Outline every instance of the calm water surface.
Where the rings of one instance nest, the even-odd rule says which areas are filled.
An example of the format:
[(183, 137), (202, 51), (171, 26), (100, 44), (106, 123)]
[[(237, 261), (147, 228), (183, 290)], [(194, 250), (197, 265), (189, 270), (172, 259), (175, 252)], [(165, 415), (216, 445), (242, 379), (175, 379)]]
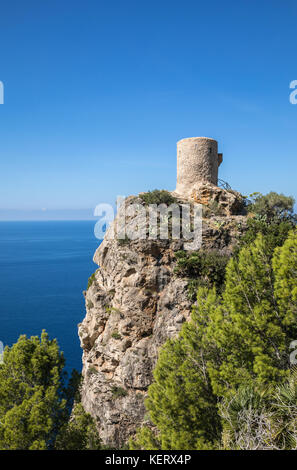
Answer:
[(46, 329), (50, 336), (58, 339), (60, 347), (65, 353), (67, 369), (76, 368), (81, 371), (81, 352), (77, 331), (77, 324), (82, 321), (85, 314), (82, 291), (86, 288), (88, 278), (95, 270), (97, 266), (92, 261), (93, 255), (100, 242), (94, 237), (94, 221), (44, 221), (42, 222), (0, 222), (0, 340), (6, 345), (10, 345), (17, 341), (20, 334), (35, 335), (40, 335), (42, 329)]

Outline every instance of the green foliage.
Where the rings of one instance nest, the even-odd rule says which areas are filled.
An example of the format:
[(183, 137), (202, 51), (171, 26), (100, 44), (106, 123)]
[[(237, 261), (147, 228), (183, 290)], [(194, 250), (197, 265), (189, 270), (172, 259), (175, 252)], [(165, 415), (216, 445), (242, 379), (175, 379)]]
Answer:
[(111, 336), (113, 336), (111, 337), (117, 340), (120, 340), (121, 338), (121, 336), (118, 331), (114, 331), (116, 332), (113, 332)]
[(117, 314), (121, 316), (122, 316), (122, 314), (120, 310), (114, 307), (113, 307), (106, 305), (104, 307), (106, 313), (110, 315), (111, 314)]
[(96, 272), (94, 273), (89, 277), (87, 286), (87, 290), (89, 289), (94, 282), (96, 282)]
[(61, 428), (56, 440), (55, 447), (56, 450), (100, 450), (102, 447), (95, 424), (91, 416), (85, 412), (81, 404), (77, 402), (74, 406), (70, 420)]
[(207, 217), (216, 216), (223, 216), (225, 215), (224, 210), (217, 201), (213, 200), (212, 199), (205, 207), (204, 205), (202, 209), (203, 211), (203, 216), (207, 218)]
[(92, 366), (88, 368), (88, 376), (90, 376), (94, 374), (97, 374), (98, 372), (97, 368), (93, 366)]
[(203, 251), (189, 252), (180, 250), (174, 254), (177, 260), (175, 271), (180, 276), (189, 278), (189, 282), (188, 289), (190, 298), (194, 299), (199, 286), (206, 286), (210, 287), (215, 285), (218, 291), (222, 291), (224, 284), (224, 280), (226, 267), (229, 257), (225, 255), (221, 254), (217, 251)]
[[(203, 326), (206, 319), (202, 313), (199, 319), (194, 311), (191, 322), (184, 324), (178, 339), (169, 340), (162, 349), (154, 373), (154, 382), (149, 388), (148, 397), (146, 404), (152, 422), (159, 430), (158, 439), (161, 443), (161, 449), (198, 449), (211, 448), (220, 436), (220, 422), (217, 410), (216, 398), (213, 394), (209, 378), (206, 373), (206, 364), (208, 357), (203, 348)], [(206, 300), (207, 304), (215, 302), (215, 295), (210, 299)]]
[(264, 391), (261, 392), (251, 385), (247, 386), (242, 385), (232, 397), (223, 399), (220, 405), (220, 414), (222, 418), (223, 431), (222, 434), (222, 447), (226, 450), (251, 450), (267, 448), (272, 445), (273, 438), (272, 437), (276, 430), (273, 425), (272, 414), (269, 409), (268, 404), (269, 400)]
[(293, 369), (288, 379), (284, 383), (263, 389), (258, 389), (254, 386), (241, 386), (231, 398), (223, 400), (220, 406), (220, 412), (223, 424), (222, 443), (224, 449), (251, 450), (296, 450), (297, 446), (297, 411), (296, 407), (297, 397), (297, 374), (296, 369)]
[(0, 449), (4, 450), (23, 449), (47, 449), (53, 446), (57, 430), (67, 417), (67, 400), (65, 395), (63, 370), (64, 364), (64, 358), (58, 347), (56, 340), (49, 340), (47, 333), (43, 331), (40, 338), (36, 336), (29, 339), (24, 335), (20, 336), (19, 341), (10, 348), (6, 346), (4, 354), (4, 362), (0, 366)]
[[(265, 241), (271, 253), (272, 253), (274, 248), (282, 246), (286, 239), (290, 231), (294, 228), (295, 224), (291, 221), (275, 221), (270, 223), (265, 220), (256, 218), (249, 218), (247, 224), (247, 230), (241, 237), (239, 241), (239, 249), (243, 247), (251, 244), (256, 238), (259, 233), (265, 237)], [(235, 250), (235, 254), (237, 254), (238, 250)]]
[[(65, 361), (56, 340), (50, 340), (47, 334), (44, 330), (40, 338), (36, 336), (28, 338), (23, 334), (11, 348), (6, 347), (4, 353), (4, 362), (0, 366), (0, 450), (34, 450), (63, 449), (77, 449), (94, 448), (97, 435), (90, 416), (86, 415), (79, 403), (80, 393), (81, 374), (73, 370), (67, 386), (65, 387), (66, 374), (64, 370)], [(76, 403), (70, 421), (69, 417), (73, 407), (74, 399)]]
[[(203, 287), (198, 288), (197, 302), (193, 307), (191, 322), (184, 324), (178, 338), (167, 341), (161, 351), (154, 373), (154, 382), (149, 388), (146, 404), (152, 424), (157, 432), (153, 434), (147, 429), (140, 431), (131, 447), (148, 448), (159, 445), (159, 449), (194, 449), (219, 448), (221, 440), (222, 403), (232, 403), (236, 410), (241, 409), (242, 424), (238, 427), (244, 429), (244, 424), (249, 418), (253, 422), (263, 418), (263, 427), (274, 430), (271, 420), (271, 410), (265, 411), (264, 415), (250, 414), (251, 408), (261, 404), (263, 390), (279, 387), (289, 375), (289, 345), (297, 336), (296, 310), (297, 278), (297, 232), (295, 228), (289, 235), (283, 246), (274, 250), (260, 232), (251, 245), (243, 247), (237, 256), (229, 261), (226, 271), (225, 289), (220, 296), (214, 288), (210, 289)], [(195, 258), (188, 263), (181, 254), (182, 269), (191, 273), (196, 266)], [(228, 439), (228, 431), (223, 420), (225, 444)], [(239, 391), (243, 383), (246, 391)], [(237, 392), (237, 400), (232, 401)]]
[(284, 383), (277, 386), (272, 392), (272, 398), (270, 406), (271, 406), (274, 418), (274, 425), (277, 431), (274, 435), (275, 449), (276, 445), (280, 449), (297, 450), (297, 410), (296, 406), (297, 400), (297, 372), (296, 367), (293, 367), (288, 380)]
[(283, 317), (286, 318), (286, 323), (288, 326), (296, 321), (297, 311), (297, 267), (296, 263), (297, 255), (297, 251), (296, 230), (291, 232), (283, 246), (275, 250), (272, 262), (275, 279), (274, 284), (275, 296), (277, 299), (279, 309)]
[(87, 304), (87, 308), (90, 309), (94, 307), (94, 305), (92, 301), (90, 300), (88, 300)]
[(116, 399), (116, 398), (125, 397), (127, 395), (127, 391), (121, 387), (113, 386), (111, 390), (113, 398)]
[(161, 449), (161, 444), (158, 438), (152, 430), (152, 429), (147, 426), (144, 426), (138, 430), (136, 435), (134, 439), (130, 438), (129, 443), (129, 449), (132, 450), (157, 450)]
[(177, 202), (176, 198), (173, 197), (168, 191), (164, 190), (159, 190), (155, 189), (157, 190), (150, 191), (146, 193), (142, 193), (138, 196), (145, 202), (146, 205), (153, 204), (164, 204), (169, 205)]
[[(241, 383), (256, 382), (260, 384), (269, 384), (276, 383), (285, 377), (288, 366), (288, 348), (291, 341), (297, 338), (297, 325), (293, 314), (295, 310), (286, 298), (285, 306), (281, 304), (281, 299), (278, 293), (277, 271), (284, 269), (283, 264), (289, 264), (296, 267), (297, 259), (296, 252), (288, 251), (288, 244), (296, 243), (297, 234), (295, 229), (281, 249), (276, 251), (273, 260), (270, 248), (266, 243), (263, 236), (259, 234), (254, 243), (242, 249), (239, 254), (237, 259), (231, 259), (226, 270), (226, 277), (225, 290), (220, 300), (220, 304), (210, 316), (206, 336), (217, 350), (216, 361), (209, 365), (208, 369), (212, 382), (214, 392), (221, 396), (238, 387)], [(290, 276), (282, 277), (282, 281), (286, 286), (290, 281)]]
[(269, 222), (291, 220), (294, 216), (293, 210), (295, 201), (293, 197), (288, 197), (282, 194), (278, 194), (274, 192), (271, 192), (266, 195), (262, 195), (261, 193), (254, 193), (250, 196), (251, 198), (250, 204), (247, 207), (248, 211), (258, 217), (264, 219)]
[(122, 246), (126, 245), (130, 243), (130, 239), (127, 235), (126, 233), (124, 238), (118, 238), (118, 244)]
[(247, 226), (247, 230), (239, 241), (239, 248), (251, 244), (260, 232), (265, 237), (265, 241), (272, 254), (274, 248), (283, 245), (289, 233), (296, 225), (297, 218), (294, 212), (294, 199), (277, 193), (272, 192), (264, 196), (258, 192), (251, 195), (251, 199), (247, 208), (251, 216), (248, 220)]
[(74, 402), (80, 402), (81, 398), (80, 392), (81, 388), (82, 380), (82, 374), (77, 371), (78, 370), (73, 369), (69, 378), (67, 386), (64, 390), (66, 400), (67, 404), (67, 408), (70, 416)]

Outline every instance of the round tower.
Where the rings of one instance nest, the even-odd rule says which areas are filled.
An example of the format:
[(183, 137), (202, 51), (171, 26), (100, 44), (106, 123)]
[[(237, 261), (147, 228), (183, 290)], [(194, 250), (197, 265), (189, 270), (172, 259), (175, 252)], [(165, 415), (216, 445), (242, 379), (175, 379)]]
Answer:
[(192, 191), (198, 183), (207, 182), (216, 185), (218, 184), (218, 168), (222, 160), (222, 154), (218, 154), (218, 145), (217, 141), (211, 138), (201, 137), (184, 138), (177, 142), (177, 183), (176, 192), (185, 196), (190, 196)]

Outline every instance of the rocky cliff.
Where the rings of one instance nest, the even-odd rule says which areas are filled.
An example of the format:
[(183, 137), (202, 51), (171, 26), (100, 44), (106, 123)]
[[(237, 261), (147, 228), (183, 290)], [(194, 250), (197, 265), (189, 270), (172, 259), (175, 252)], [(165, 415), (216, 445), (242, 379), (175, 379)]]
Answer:
[[(192, 302), (187, 291), (188, 280), (177, 275), (174, 269), (176, 264), (175, 252), (184, 249), (185, 240), (126, 240), (118, 240), (109, 236), (116, 223), (116, 219), (95, 254), (94, 259), (99, 268), (90, 280), (88, 289), (85, 293), (86, 315), (79, 327), (79, 334), (83, 351), (83, 377), (82, 402), (84, 407), (96, 420), (102, 441), (109, 446), (121, 447), (144, 421), (146, 412), (144, 402), (148, 387), (152, 381), (152, 371), (157, 360), (159, 348), (167, 339), (176, 335), (184, 322), (190, 318)], [(221, 253), (231, 253), (238, 234), (244, 229), (246, 217), (238, 214), (242, 211), (242, 201), (238, 194), (215, 187), (207, 186), (192, 202), (196, 201), (205, 205), (202, 238), (202, 250), (217, 250)], [(141, 198), (130, 197), (126, 199), (117, 217), (133, 203), (145, 204)]]

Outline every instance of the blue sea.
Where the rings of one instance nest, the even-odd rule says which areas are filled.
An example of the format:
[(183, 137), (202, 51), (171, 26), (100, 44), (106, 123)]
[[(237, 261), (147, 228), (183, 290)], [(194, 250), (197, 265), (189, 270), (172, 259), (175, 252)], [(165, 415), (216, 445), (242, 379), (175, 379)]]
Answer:
[(85, 316), (84, 300), (82, 291), (86, 289), (88, 278), (98, 267), (92, 262), (93, 255), (100, 242), (94, 237), (94, 221), (55, 221), (27, 222), (0, 222), (0, 340), (5, 345), (13, 345), (21, 334), (32, 335), (40, 335), (42, 328), (46, 330), (52, 338), (57, 338), (61, 349), (65, 353), (67, 371), (75, 368), (80, 371), (82, 351), (79, 345), (77, 326)]

